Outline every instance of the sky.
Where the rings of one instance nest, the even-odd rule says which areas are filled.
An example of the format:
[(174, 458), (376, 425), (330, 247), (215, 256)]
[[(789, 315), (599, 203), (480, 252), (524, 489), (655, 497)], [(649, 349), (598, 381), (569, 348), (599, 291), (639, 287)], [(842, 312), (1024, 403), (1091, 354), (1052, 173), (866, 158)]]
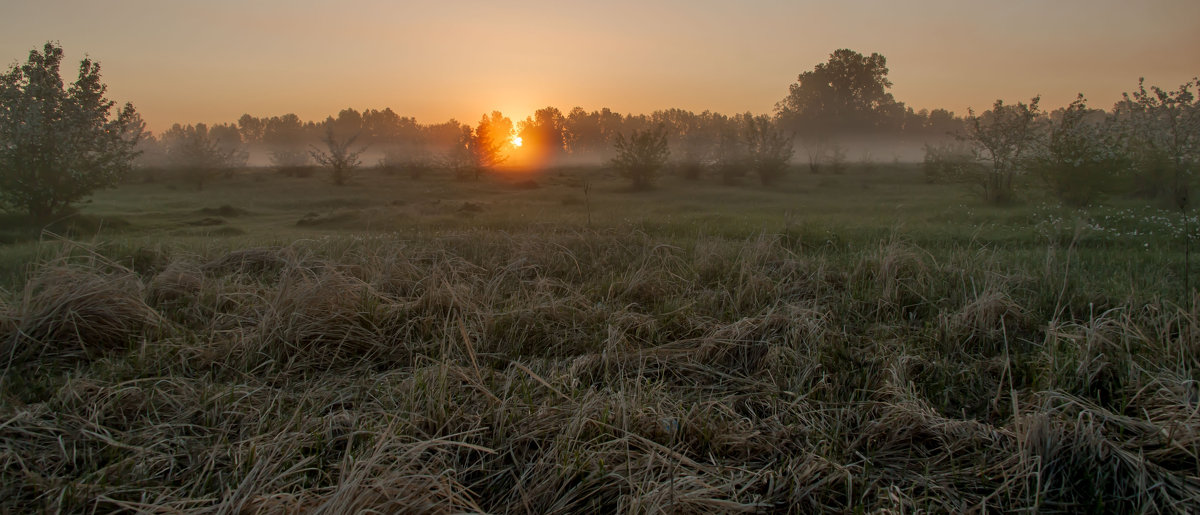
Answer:
[(30, 50), (56, 40), (66, 51), (65, 80), (73, 80), (77, 63), (85, 54), (100, 62), (109, 99), (132, 102), (154, 132), (175, 123), (231, 123), (245, 112), (259, 117), (294, 113), (307, 120), (320, 120), (343, 109), (391, 109), (426, 124), (452, 119), (472, 123), (493, 109), (519, 120), (541, 107), (600, 109), (605, 106), (621, 113), (645, 113), (668, 108), (727, 113), (771, 113), (798, 75), (824, 61), (839, 47), (886, 56), (895, 98), (915, 109), (985, 110), (994, 100), (1023, 101), (1041, 94), (1043, 107), (1063, 106), (1083, 92), (1094, 107), (1109, 107), (1144, 76), (1148, 83), (1173, 88), (1200, 74), (1200, 1), (1194, 0), (967, 0), (721, 1), (709, 0), (409, 1), (221, 0), (189, 1), (0, 0), (0, 58), (6, 68), (24, 61)]

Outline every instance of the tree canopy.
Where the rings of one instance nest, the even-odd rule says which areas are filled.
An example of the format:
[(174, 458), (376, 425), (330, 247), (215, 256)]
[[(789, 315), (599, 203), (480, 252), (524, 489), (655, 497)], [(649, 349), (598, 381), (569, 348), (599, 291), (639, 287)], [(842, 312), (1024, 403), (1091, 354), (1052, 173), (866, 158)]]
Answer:
[(777, 118), (784, 126), (800, 134), (833, 133), (884, 128), (905, 115), (904, 105), (896, 101), (888, 90), (893, 84), (887, 79), (888, 69), (885, 57), (875, 52), (867, 56), (849, 49), (839, 49), (831, 54), (829, 60), (798, 76), (798, 82), (790, 85), (789, 94), (776, 105)]
[(77, 81), (66, 87), (59, 73), (64, 51), (54, 43), (46, 43), (42, 51), (32, 50), (25, 64), (11, 68), (0, 77), (0, 204), (10, 209), (25, 211), (36, 220), (45, 220), (60, 214), (97, 189), (114, 186), (132, 166), (132, 160), (137, 154), (135, 147), (145, 128), (131, 104), (125, 104), (112, 119), (109, 114), (115, 103), (104, 97), (107, 87), (100, 81), (100, 64), (87, 57), (80, 62)]

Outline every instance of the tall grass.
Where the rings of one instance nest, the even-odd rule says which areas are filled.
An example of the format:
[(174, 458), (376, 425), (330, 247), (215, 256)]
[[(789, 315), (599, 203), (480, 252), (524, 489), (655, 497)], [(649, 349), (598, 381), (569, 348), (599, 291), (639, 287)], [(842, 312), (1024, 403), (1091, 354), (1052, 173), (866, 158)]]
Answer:
[(519, 232), (461, 231), (416, 238), (332, 238), (237, 250), (164, 251), (155, 265), (137, 271), (77, 246), (43, 257), (21, 288), (0, 294), (0, 337), (7, 358), (0, 401), (0, 511), (297, 512), (581, 512), (1042, 511), (1195, 512), (1200, 503), (1200, 345), (1195, 337), (1200, 313), (1166, 301), (1114, 297), (1100, 291), (1065, 294), (1061, 261), (1013, 260), (976, 245), (929, 251), (900, 235), (835, 245), (809, 244), (803, 235), (762, 233), (749, 238), (694, 237), (679, 241), (634, 230), (551, 230)]

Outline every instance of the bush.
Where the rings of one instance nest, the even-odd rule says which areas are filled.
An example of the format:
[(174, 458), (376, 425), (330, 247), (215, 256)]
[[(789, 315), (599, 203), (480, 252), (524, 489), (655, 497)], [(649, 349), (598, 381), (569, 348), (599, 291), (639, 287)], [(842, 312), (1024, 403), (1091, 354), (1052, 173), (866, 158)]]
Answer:
[(631, 180), (635, 189), (645, 189), (651, 186), (657, 174), (665, 165), (669, 156), (669, 151), (665, 129), (661, 126), (653, 130), (640, 131), (635, 129), (627, 141), (623, 134), (618, 134), (615, 143), (617, 155), (611, 162), (620, 171), (622, 176)]
[(769, 118), (764, 115), (755, 117), (746, 114), (746, 140), (749, 162), (754, 171), (758, 174), (763, 185), (772, 185), (786, 172), (789, 161), (793, 154), (792, 139), (776, 128)]
[(1025, 171), (1032, 148), (1042, 135), (1042, 117), (1038, 106), (1041, 97), (1034, 97), (1029, 104), (1019, 102), (1013, 105), (1006, 105), (998, 99), (990, 110), (978, 115), (970, 110), (966, 123), (966, 132), (959, 138), (974, 147), (978, 156), (989, 165), (975, 170), (970, 182), (979, 187), (986, 201), (997, 204), (1009, 202), (1015, 198), (1014, 178)]
[(1118, 149), (1120, 139), (1102, 112), (1089, 110), (1086, 106), (1084, 98), (1081, 96), (1063, 111), (1060, 119), (1053, 123), (1045, 152), (1034, 159), (1032, 169), (1051, 193), (1068, 205), (1085, 206), (1118, 189), (1118, 174), (1128, 166), (1128, 159)]
[(968, 145), (958, 142), (951, 142), (938, 144), (925, 144), (924, 151), (923, 169), (926, 182), (931, 183), (952, 183), (963, 182), (983, 173), (977, 153)]

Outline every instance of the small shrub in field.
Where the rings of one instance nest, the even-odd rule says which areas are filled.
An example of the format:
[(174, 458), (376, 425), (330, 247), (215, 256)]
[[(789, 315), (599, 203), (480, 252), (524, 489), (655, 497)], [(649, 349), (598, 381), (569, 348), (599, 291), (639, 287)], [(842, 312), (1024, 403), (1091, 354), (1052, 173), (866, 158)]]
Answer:
[(280, 174), (291, 177), (310, 177), (314, 168), (310, 165), (310, 157), (309, 153), (303, 151), (290, 149), (282, 149), (270, 152), (270, 161), (272, 165)]
[(1134, 93), (1126, 93), (1114, 109), (1114, 123), (1126, 141), (1123, 150), (1132, 161), (1139, 194), (1162, 199), (1175, 200), (1196, 179), (1196, 171), (1200, 162), (1200, 101), (1192, 90), (1200, 83), (1200, 79), (1194, 78), (1173, 91), (1152, 86), (1148, 91), (1142, 79)]
[(729, 185), (737, 184), (746, 173), (750, 166), (747, 150), (741, 139), (738, 131), (732, 128), (722, 131), (715, 153), (715, 159), (713, 165), (716, 171), (720, 176), (724, 184)]
[(651, 130), (634, 130), (627, 140), (623, 134), (618, 134), (614, 144), (617, 155), (612, 159), (612, 163), (620, 172), (622, 176), (631, 180), (634, 188), (639, 189), (649, 188), (653, 183), (659, 171), (665, 166), (670, 153), (668, 147), (665, 128), (661, 127)]
[(925, 153), (922, 167), (926, 182), (931, 183), (950, 183), (965, 182), (982, 173), (977, 153), (968, 145), (958, 142), (950, 142), (939, 144), (926, 144), (924, 148)]
[(782, 131), (776, 128), (771, 120), (764, 115), (753, 117), (747, 114), (745, 124), (747, 151), (749, 162), (753, 170), (758, 174), (763, 185), (771, 185), (778, 181), (786, 171), (790, 160), (793, 154), (792, 138), (784, 135)]
[(323, 141), (328, 151), (313, 147), (310, 154), (316, 162), (323, 166), (330, 168), (333, 183), (339, 187), (348, 183), (354, 171), (361, 163), (359, 156), (365, 151), (365, 147), (354, 150), (350, 149), (357, 139), (357, 135), (340, 141), (335, 138), (332, 126), (328, 126)]
[(986, 166), (976, 171), (970, 182), (981, 189), (984, 198), (988, 203), (1002, 204), (1015, 199), (1015, 178), (1027, 170), (1028, 160), (1036, 143), (1040, 140), (1043, 131), (1042, 114), (1038, 106), (1041, 97), (1034, 97), (1029, 104), (1019, 102), (1013, 105), (1005, 105), (1000, 99), (995, 102), (992, 109), (978, 115), (970, 110), (966, 123), (966, 130), (960, 139), (973, 146)]
[(1061, 118), (1053, 122), (1045, 151), (1033, 160), (1033, 171), (1044, 183), (1050, 192), (1068, 205), (1085, 206), (1118, 189), (1118, 175), (1129, 166), (1127, 160), (1119, 150), (1119, 136), (1106, 119), (1103, 112), (1088, 110), (1084, 98), (1081, 96), (1062, 112)]
[(408, 174), (410, 178), (415, 180), (420, 178), (435, 168), (434, 159), (428, 152), (422, 149), (393, 149), (385, 153), (379, 164), (380, 168), (387, 173), (399, 172)]

